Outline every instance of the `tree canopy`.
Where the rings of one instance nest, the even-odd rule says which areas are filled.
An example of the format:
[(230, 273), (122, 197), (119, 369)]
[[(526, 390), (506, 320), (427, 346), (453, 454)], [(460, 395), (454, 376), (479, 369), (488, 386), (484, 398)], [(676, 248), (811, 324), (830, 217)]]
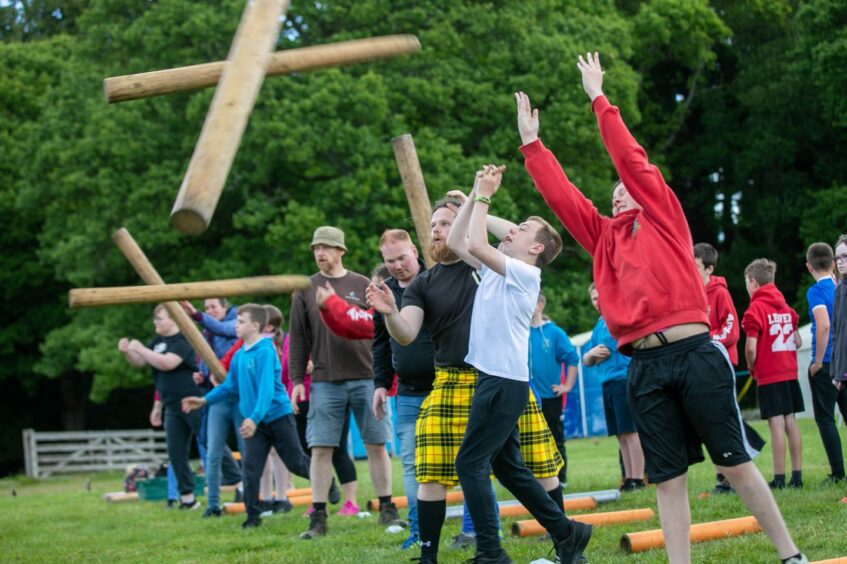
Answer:
[[(696, 241), (712, 241), (722, 254), (717, 273), (727, 276), (741, 311), (744, 307), (742, 267), (762, 255), (779, 262), (778, 285), (802, 307), (805, 245), (815, 240), (833, 241), (847, 223), (847, 171), (841, 157), (847, 123), (843, 93), (847, 55), (847, 0), (655, 0), (423, 1), (292, 2), (277, 48), (284, 49), (391, 33), (414, 33), (422, 40), (422, 53), (392, 60), (266, 79), (210, 229), (200, 237), (184, 237), (169, 226), (169, 213), (211, 100), (211, 89), (107, 106), (102, 99), (103, 77), (225, 59), (244, 1), (224, 0), (26, 1), (0, 6), (0, 142), (3, 216), (13, 219), (0, 234), (5, 251), (0, 272), (7, 323), (0, 329), (0, 378), (18, 378), (34, 387), (40, 377), (93, 378), (90, 399), (104, 402), (114, 388), (149, 384), (148, 374), (128, 369), (114, 346), (121, 335), (151, 336), (150, 309), (141, 306), (69, 311), (65, 294), (70, 287), (129, 285), (141, 283), (109, 237), (118, 226), (128, 227), (166, 282), (285, 273), (310, 273), (316, 270), (308, 246), (312, 230), (320, 224), (335, 224), (347, 233), (347, 268), (368, 273), (380, 260), (377, 241), (385, 227), (413, 228), (389, 141), (398, 134), (413, 133), (432, 200), (456, 187), (469, 189), (475, 169), (490, 161), (508, 165), (492, 212), (515, 220), (535, 213), (554, 220), (523, 169), (515, 123), (513, 92), (523, 89), (541, 110), (541, 136), (574, 181), (608, 214), (614, 170), (602, 144), (575, 66), (577, 54), (599, 50), (606, 71), (606, 92), (680, 196)], [(595, 316), (585, 292), (590, 279), (590, 257), (566, 236), (564, 254), (544, 273), (549, 315), (573, 334), (591, 329)], [(288, 298), (272, 299), (287, 312)]]

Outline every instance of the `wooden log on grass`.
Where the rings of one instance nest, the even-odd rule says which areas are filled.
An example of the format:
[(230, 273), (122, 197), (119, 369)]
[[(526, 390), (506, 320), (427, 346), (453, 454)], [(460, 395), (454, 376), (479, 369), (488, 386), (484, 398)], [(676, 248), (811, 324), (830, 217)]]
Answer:
[[(446, 503), (456, 503), (464, 501), (463, 492), (461, 491), (450, 491), (446, 493)], [(399, 508), (408, 507), (408, 498), (405, 496), (398, 496), (396, 497), (392, 497), (392, 502)], [(374, 511), (379, 509), (379, 499), (372, 499), (367, 501), (366, 506), (368, 510)]]
[(847, 564), (847, 556), (843, 557), (839, 557), (830, 559), (811, 562), (810, 564)]
[(436, 264), (429, 252), (432, 241), (430, 224), (432, 213), (432, 209), (413, 139), (410, 134), (405, 134), (392, 140), (392, 146), (404, 189), (409, 205), (419, 242), (421, 247), (420, 252), (428, 269)]
[[(200, 332), (194, 322), (177, 302), (164, 302), (163, 304), (171, 319), (175, 322), (194, 350), (203, 360), (219, 382), (223, 382), (226, 377), (226, 372), (207, 341)], [(124, 228), (120, 228), (112, 236), (113, 240), (144, 282), (149, 285), (163, 285), (164, 281), (155, 269), (129, 232)]]
[[(651, 508), (642, 509), (628, 510), (576, 515), (569, 516), (570, 519), (583, 523), (598, 526), (648, 520), (656, 514)], [(511, 531), (513, 535), (522, 537), (546, 534), (546, 530), (537, 520), (531, 519), (529, 520), (523, 520), (513, 523)]]
[[(720, 539), (744, 534), (761, 532), (761, 527), (755, 517), (750, 516), (746, 517), (695, 524), (691, 525), (689, 534), (691, 543)], [(664, 547), (665, 543), (661, 528), (653, 530), (624, 534), (620, 540), (621, 549), (627, 553), (639, 552)]]
[[(597, 501), (592, 497), (583, 497), (585, 498), (564, 499), (564, 509), (567, 511), (597, 509)], [(529, 515), (530, 513), (526, 507), (519, 505), (500, 506), (500, 517), (520, 516)]]
[(254, 0), (247, 4), (231, 47), (229, 55), (193, 154), (190, 161), (171, 214), (171, 224), (183, 233), (196, 235), (206, 231), (214, 213), (264, 77), (266, 67), (280, 30), (280, 20), (287, 10), (288, 0)]
[[(223, 512), (228, 515), (241, 514), (246, 513), (246, 504), (242, 502), (223, 503)], [(293, 497), (289, 495), (288, 500), (293, 506), (308, 506), (312, 504), (312, 497), (309, 493), (308, 495), (294, 496)]]
[(156, 303), (168, 301), (251, 295), (269, 295), (286, 294), (310, 287), (310, 279), (306, 276), (298, 276), (280, 275), (186, 283), (159, 285), (71, 289), (69, 293), (69, 304), (70, 308), (98, 307), (127, 304)]
[[(379, 37), (360, 39), (275, 52), (271, 54), (265, 70), (265, 76), (283, 75), (332, 67), (349, 65), (415, 53), (422, 49), (418, 38), (413, 35), (389, 35)], [(226, 60), (209, 63), (106, 78), (103, 82), (104, 95), (108, 104), (206, 88), (218, 84), (226, 64)]]
[(126, 492), (121, 491), (117, 492), (110, 492), (103, 495), (102, 498), (105, 501), (113, 503), (130, 502), (134, 502), (139, 500), (139, 494), (136, 492)]

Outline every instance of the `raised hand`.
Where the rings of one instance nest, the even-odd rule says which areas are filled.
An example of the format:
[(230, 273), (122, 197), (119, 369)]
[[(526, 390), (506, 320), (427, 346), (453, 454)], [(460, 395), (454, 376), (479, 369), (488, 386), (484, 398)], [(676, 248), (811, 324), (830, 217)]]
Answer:
[(592, 101), (599, 96), (603, 95), (602, 87), (604, 71), (602, 69), (600, 63), (599, 55), (596, 51), (595, 53), (587, 53), (584, 59), (581, 54), (578, 58), (577, 68), (581, 71), (583, 87), (586, 93)]
[(538, 109), (532, 109), (529, 97), (524, 92), (518, 92), (515, 94), (517, 106), (517, 116), (518, 128), (523, 145), (533, 142), (538, 139), (539, 123)]
[(378, 285), (371, 283), (366, 290), (366, 295), (367, 301), (376, 311), (385, 315), (390, 315), (397, 312), (397, 307), (393, 292), (382, 283)]
[(505, 169), (505, 165), (500, 166), (492, 165), (486, 165), (483, 169), (477, 172), (476, 181), (476, 189), (479, 195), (487, 197), (493, 196), (500, 186), (502, 178), (502, 174)]
[(179, 300), (179, 304), (183, 309), (188, 316), (194, 316), (197, 311), (195, 307), (189, 301), (185, 300)]
[(323, 309), (326, 302), (329, 297), (336, 294), (335, 290), (329, 282), (325, 282), (325, 286), (318, 286), (316, 289), (316, 301), (319, 308)]
[(130, 342), (128, 338), (124, 337), (119, 340), (118, 347), (119, 351), (123, 353), (127, 352), (129, 347), (129, 342)]

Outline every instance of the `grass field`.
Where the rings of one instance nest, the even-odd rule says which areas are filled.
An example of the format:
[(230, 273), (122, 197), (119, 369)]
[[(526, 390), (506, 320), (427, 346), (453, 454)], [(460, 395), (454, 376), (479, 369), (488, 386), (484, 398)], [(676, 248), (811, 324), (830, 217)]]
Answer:
[[(164, 509), (164, 503), (152, 502), (110, 504), (101, 500), (102, 493), (121, 490), (122, 476), (114, 472), (94, 475), (32, 480), (21, 477), (0, 480), (0, 561), (9, 562), (99, 561), (104, 562), (249, 562), (272, 561), (289, 563), (406, 562), (418, 553), (402, 552), (398, 548), (406, 534), (388, 534), (376, 522), (376, 515), (363, 519), (329, 516), (330, 536), (312, 541), (300, 541), (297, 535), (308, 526), (301, 507), (291, 513), (267, 518), (258, 530), (242, 531), (240, 516), (201, 520), (201, 511), (185, 512)], [(777, 499), (793, 536), (811, 561), (847, 555), (847, 503), (839, 503), (847, 494), (847, 487), (819, 485), (829, 471), (813, 420), (800, 421), (804, 439), (804, 489), (777, 491)], [(610, 438), (568, 441), (570, 467), (567, 493), (615, 488), (618, 476), (616, 440)], [(777, 554), (763, 533), (693, 545), (692, 560), (696, 562), (778, 562)], [(715, 472), (709, 463), (694, 465), (688, 479), (693, 523), (747, 515), (737, 496), (698, 498), (698, 494), (712, 489)], [(592, 563), (639, 562), (666, 562), (663, 549), (627, 556), (619, 551), (619, 538), (627, 531), (659, 528), (658, 516), (648, 522), (596, 528), (586, 555)], [(551, 543), (508, 536), (504, 545), (516, 562), (525, 563), (547, 555)], [(601, 505), (603, 511), (647, 507), (656, 509), (655, 487), (625, 495), (620, 502)], [(457, 563), (472, 557), (471, 551), (453, 551), (448, 548), (449, 538), (459, 532), (460, 522), (449, 520), (442, 535), (440, 562)], [(373, 495), (364, 462), (359, 462), (359, 505)], [(756, 462), (768, 480), (771, 476), (771, 454), (768, 446)], [(394, 495), (402, 495), (399, 461), (394, 460)], [(757, 421), (753, 426), (767, 438), (767, 425)], [(511, 499), (509, 493), (498, 489), (498, 499)], [(508, 529), (513, 520), (506, 519), (503, 528)], [(90, 492), (85, 488), (90, 478)]]

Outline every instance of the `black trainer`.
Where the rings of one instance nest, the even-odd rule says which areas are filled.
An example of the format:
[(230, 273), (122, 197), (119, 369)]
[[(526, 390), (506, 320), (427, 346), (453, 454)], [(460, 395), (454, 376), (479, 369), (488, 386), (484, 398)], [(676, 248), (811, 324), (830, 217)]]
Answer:
[(584, 559), (582, 553), (589, 542), (592, 535), (592, 526), (588, 524), (572, 521), (572, 530), (570, 535), (557, 543), (555, 548), (559, 564), (580, 564)]
[(286, 513), (290, 512), (293, 508), (292, 503), (288, 500), (277, 500), (272, 503), (272, 509), (273, 513)]
[(379, 524), (391, 526), (393, 525), (405, 528), (408, 526), (408, 523), (400, 518), (398, 510), (394, 502), (390, 502), (380, 504), (379, 511)]
[(428, 555), (420, 555), (422, 556), (410, 558), (410, 561), (417, 562), (420, 564), (437, 564), (437, 560), (435, 557)]
[(772, 490), (780, 490), (785, 488), (786, 486), (784, 479), (783, 480), (779, 480), (775, 478), (769, 482), (768, 485)]
[(514, 564), (514, 561), (510, 558), (505, 550), (501, 549), (499, 554), (494, 557), (488, 556), (481, 552), (476, 552), (473, 558), (466, 561), (466, 564)]
[(727, 479), (722, 480), (717, 482), (713, 489), (713, 493), (717, 495), (724, 494), (731, 494), (736, 493)]
[(840, 476), (829, 474), (822, 482), (822, 486), (830, 486), (839, 484), (845, 481), (845, 476)]
[(217, 517), (222, 517), (222, 512), (220, 508), (212, 507), (207, 507), (202, 517), (204, 518)]
[(309, 529), (305, 532), (300, 534), (300, 538), (304, 540), (309, 540), (326, 535), (328, 531), (327, 520), (327, 514), (326, 510), (320, 510), (318, 511), (313, 511), (310, 517), (310, 522)]
[(182, 510), (194, 510), (198, 509), (202, 507), (202, 503), (195, 498), (192, 502), (180, 502), (179, 509)]
[(251, 529), (259, 527), (263, 523), (260, 517), (250, 518), (248, 517), (246, 521), (243, 522), (242, 527), (244, 529)]
[(334, 505), (339, 503), (341, 498), (341, 493), (336, 483), (335, 478), (333, 478), (331, 484), (328, 494), (328, 502)]

